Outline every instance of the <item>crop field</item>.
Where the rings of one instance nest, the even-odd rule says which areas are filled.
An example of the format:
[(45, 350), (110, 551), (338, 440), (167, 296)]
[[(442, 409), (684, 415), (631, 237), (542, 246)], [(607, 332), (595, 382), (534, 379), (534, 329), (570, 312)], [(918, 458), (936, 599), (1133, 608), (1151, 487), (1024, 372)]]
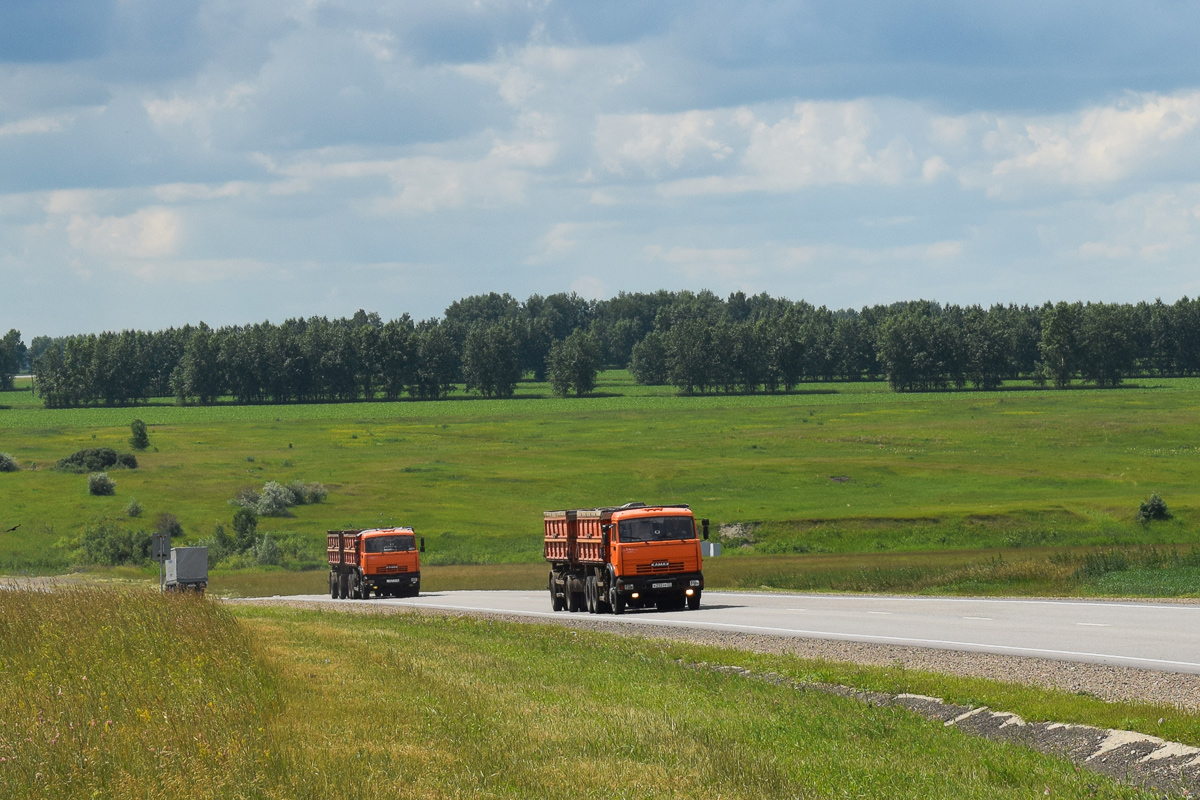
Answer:
[(251, 606), (225, 607), (201, 598), (161, 596), (149, 591), (59, 587), (52, 592), (11, 589), (0, 593), (0, 794), (7, 798), (104, 798), (555, 797), (891, 797), (906, 798), (1151, 797), (1022, 747), (976, 739), (894, 707), (871, 707), (851, 700), (688, 667), (692, 664), (735, 665), (794, 678), (889, 691), (909, 691), (1010, 710), (1028, 718), (1125, 727), (1192, 744), (1200, 743), (1200, 718), (1174, 708), (1102, 703), (1084, 696), (893, 669), (857, 667), (541, 626), (405, 614), (353, 614)]
[[(324, 529), (410, 524), (428, 539), (428, 565), (536, 564), (540, 559), (540, 512), (545, 509), (628, 501), (686, 502), (721, 530), (727, 555), (706, 565), (713, 574), (730, 574), (728, 585), (780, 585), (780, 571), (763, 558), (786, 556), (787, 574), (820, 571), (829, 581), (792, 581), (797, 589), (868, 575), (895, 554), (956, 552), (959, 565), (977, 574), (930, 581), (928, 573), (904, 573), (913, 590), (1053, 584), (1083, 563), (1047, 560), (1055, 552), (1083, 559), (1081, 548), (1139, 548), (1123, 578), (1126, 592), (1138, 593), (1138, 568), (1159, 566), (1165, 552), (1190, 557), (1169, 566), (1195, 570), (1200, 485), (1200, 380), (1141, 380), (1121, 390), (1013, 388), (996, 392), (892, 393), (882, 384), (812, 384), (790, 394), (682, 397), (667, 387), (640, 387), (624, 372), (602, 373), (596, 397), (552, 400), (545, 384), (522, 383), (515, 399), (185, 408), (164, 402), (141, 407), (43, 410), (27, 391), (0, 393), (0, 451), (15, 456), (23, 470), (0, 475), (0, 531), (0, 559), (3, 571), (54, 572), (69, 567), (65, 542), (99, 517), (143, 528), (161, 511), (177, 515), (191, 541), (211, 535), (216, 523), (229, 524), (237, 491), (272, 481), (322, 482), (330, 492), (323, 503), (295, 508), (294, 516), (261, 519), (259, 531), (299, 536), (319, 559)], [(128, 452), (129, 423), (136, 417), (148, 423), (152, 448), (138, 455), (139, 469), (111, 471), (117, 490), (112, 497), (89, 497), (84, 476), (53, 471), (54, 462), (80, 448), (104, 446)], [(1152, 491), (1164, 496), (1175, 518), (1145, 526), (1134, 521), (1135, 510)], [(1189, 594), (1194, 583), (1160, 570), (1149, 582)], [(1012, 564), (1037, 556), (1041, 577), (1015, 579)], [(131, 498), (145, 506), (140, 520), (124, 517)], [(1080, 590), (1108, 592), (1099, 575)]]

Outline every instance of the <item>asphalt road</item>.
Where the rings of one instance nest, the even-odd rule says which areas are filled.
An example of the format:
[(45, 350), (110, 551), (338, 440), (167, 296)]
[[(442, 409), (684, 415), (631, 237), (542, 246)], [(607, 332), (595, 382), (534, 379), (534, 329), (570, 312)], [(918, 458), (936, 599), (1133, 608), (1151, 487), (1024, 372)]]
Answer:
[[(841, 640), (1023, 656), (1200, 674), (1200, 605), (1103, 601), (771, 594), (706, 591), (699, 611), (629, 611), (620, 616), (600, 615), (617, 624), (646, 627), (681, 627), (784, 636)], [(406, 599), (334, 600), (325, 595), (288, 598), (329, 603), (415, 606), (447, 610), (488, 612), (542, 618), (589, 618), (587, 613), (551, 612), (546, 591), (457, 591), (432, 593)]]

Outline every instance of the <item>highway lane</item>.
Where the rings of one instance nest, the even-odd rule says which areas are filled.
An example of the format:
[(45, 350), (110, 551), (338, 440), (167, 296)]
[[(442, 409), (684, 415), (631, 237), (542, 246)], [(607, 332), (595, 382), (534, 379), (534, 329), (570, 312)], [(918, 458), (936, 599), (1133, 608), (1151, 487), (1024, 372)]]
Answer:
[(287, 598), (336, 604), (399, 605), (458, 611), (490, 612), (540, 618), (599, 619), (645, 628), (693, 628), (757, 634), (840, 640), (1035, 657), (1185, 673), (1200, 674), (1200, 605), (1119, 601), (905, 597), (889, 596), (773, 594), (706, 591), (699, 611), (630, 611), (620, 616), (550, 611), (546, 591), (447, 591), (403, 599), (337, 600), (318, 595)]

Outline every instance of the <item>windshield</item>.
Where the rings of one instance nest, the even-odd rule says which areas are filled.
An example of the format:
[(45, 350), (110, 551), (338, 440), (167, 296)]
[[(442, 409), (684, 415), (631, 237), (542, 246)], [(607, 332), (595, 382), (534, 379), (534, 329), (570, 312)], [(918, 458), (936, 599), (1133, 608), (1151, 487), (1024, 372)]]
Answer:
[(696, 535), (693, 518), (684, 516), (670, 516), (666, 517), (649, 517), (620, 521), (618, 525), (619, 542), (647, 542), (669, 540), (696, 539)]
[(369, 537), (365, 540), (364, 549), (366, 553), (381, 553), (405, 551), (412, 551), (416, 549), (415, 535), (393, 535), (391, 536), (377, 536)]

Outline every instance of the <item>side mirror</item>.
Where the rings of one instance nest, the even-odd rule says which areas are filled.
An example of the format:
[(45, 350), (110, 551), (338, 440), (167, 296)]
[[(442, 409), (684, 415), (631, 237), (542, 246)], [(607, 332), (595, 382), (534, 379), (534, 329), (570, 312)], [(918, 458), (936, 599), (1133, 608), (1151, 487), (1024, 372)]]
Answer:
[(425, 544), (425, 537), (420, 537), (419, 552), (425, 552), (426, 547)]
[(709, 519), (705, 518), (701, 520), (702, 525), (703, 537), (704, 541), (709, 539)]

